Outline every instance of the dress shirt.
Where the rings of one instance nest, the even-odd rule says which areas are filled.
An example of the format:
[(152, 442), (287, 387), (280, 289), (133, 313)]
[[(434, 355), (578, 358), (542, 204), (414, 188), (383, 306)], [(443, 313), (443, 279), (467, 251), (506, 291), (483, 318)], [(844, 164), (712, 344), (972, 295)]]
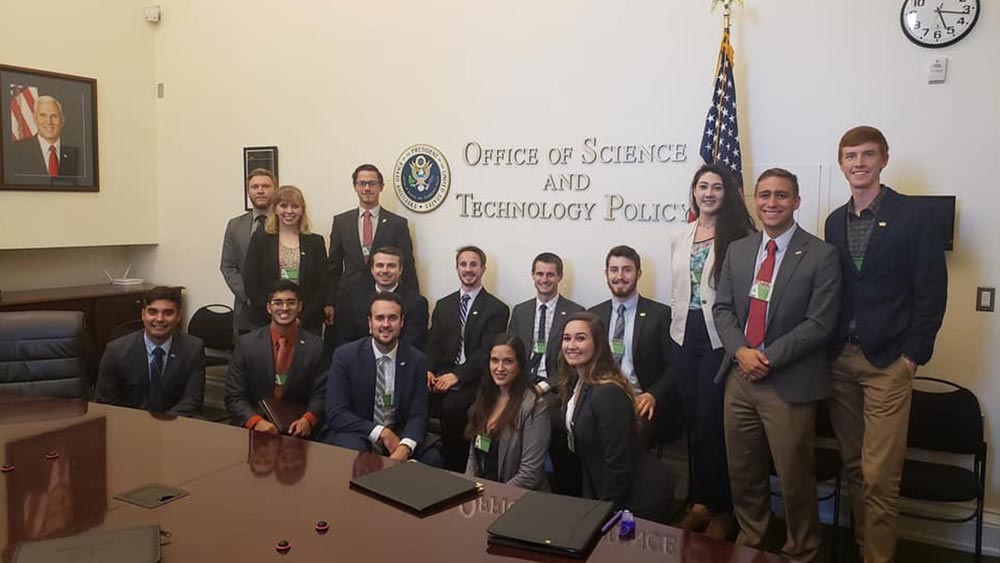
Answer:
[[(482, 290), (481, 284), (479, 287), (471, 290), (460, 289), (459, 302), (459, 312), (460, 314), (462, 297), (466, 295), (470, 296), (468, 304), (466, 323), (468, 323), (468, 315), (472, 314), (473, 307), (476, 299)], [(460, 335), (462, 343), (460, 347), (460, 351), (458, 365), (463, 365), (466, 361), (466, 356), (464, 342), (464, 325), (460, 329), (461, 333)]]
[(46, 169), (49, 161), (49, 146), (55, 147), (55, 152), (59, 163), (61, 166), (61, 160), (62, 156), (61, 149), (61, 138), (54, 143), (50, 143), (39, 135), (37, 137), (43, 157), (43, 162), (46, 163)]
[[(549, 338), (554, 320), (554, 314), (559, 298), (558, 294), (547, 302), (543, 302), (536, 296), (536, 304), (531, 342), (525, 343), (530, 349), (529, 359), (534, 353), (534, 342), (538, 340), (538, 335), (540, 324), (540, 308), (543, 304), (546, 306), (545, 329), (546, 354), (543, 354), (536, 372), (537, 376), (547, 380), (547, 368), (545, 358), (548, 352)], [(548, 391), (550, 387), (547, 382), (541, 382), (544, 391)]]
[[(773, 284), (777, 277), (780, 270), (781, 263), (793, 235), (797, 228), (797, 224), (793, 223), (791, 227), (776, 238), (772, 239), (776, 242), (775, 262), (771, 280), (773, 293)], [(769, 240), (773, 240), (764, 232), (762, 232), (762, 241), (756, 257), (754, 275), (753, 280), (756, 280), (756, 275), (767, 255), (766, 247)], [(768, 301), (768, 315), (769, 311), (770, 301)], [(763, 349), (764, 344), (762, 343), (760, 349)], [(746, 333), (746, 327), (744, 327), (744, 333)], [(765, 327), (766, 325), (766, 316), (765, 318)]]
[[(257, 221), (256, 223), (257, 218), (261, 216), (265, 217), (265, 222), (266, 224), (267, 211), (260, 211), (255, 208), (251, 212), (252, 214), (250, 224), (250, 232), (251, 236), (255, 233), (256, 229)], [(262, 224), (261, 229), (263, 229), (266, 227)]]
[(577, 375), (577, 380), (572, 395), (568, 400), (567, 405), (565, 423), (568, 430), (572, 435), (573, 425), (573, 421), (577, 398), (579, 397), (582, 390), (583, 383), (583, 379)]
[(144, 332), (143, 337), (145, 345), (147, 358), (146, 366), (148, 371), (150, 366), (154, 359), (153, 350), (157, 347), (162, 348), (164, 352), (163, 363), (163, 369), (165, 370), (169, 357), (169, 353), (172, 342), (172, 335), (162, 344), (158, 345), (154, 343), (149, 339), (148, 335)]
[(391, 288), (387, 290), (381, 290), (379, 286), (376, 282), (375, 287), (375, 292), (378, 293), (393, 293), (397, 292), (399, 285), (398, 283)]
[(618, 314), (619, 305), (624, 304), (626, 308), (625, 313), (624, 352), (621, 360), (620, 369), (635, 391), (641, 394), (642, 390), (634, 371), (632, 343), (633, 345), (634, 328), (639, 294), (637, 292), (624, 301), (612, 295), (612, 304), (608, 330), (609, 341), (613, 339), (615, 325)]
[[(364, 226), (364, 215), (365, 211), (369, 211), (371, 214), (372, 236), (373, 245), (379, 223), (378, 219), (380, 212), (380, 206), (377, 205), (371, 209), (367, 210), (361, 207), (359, 209), (358, 221), (357, 225), (359, 241), (362, 248), (364, 247)], [(374, 251), (376, 249), (371, 247), (370, 251)]]
[[(395, 402), (395, 380), (396, 360), (398, 349), (398, 342), (388, 353), (384, 353), (378, 349), (374, 339), (372, 341), (372, 347), (375, 359), (376, 371), (375, 377), (377, 387), (378, 367), (379, 360), (384, 356), (390, 359), (386, 366), (386, 375), (385, 388), (387, 393), (393, 395), (394, 399), (392, 408), (394, 412), (398, 412), (398, 406)], [(385, 426), (377, 423), (369, 435), (369, 440), (373, 445), (379, 443), (379, 437)], [(416, 442), (410, 438), (401, 438), (400, 444), (408, 446), (412, 454), (416, 449)], [(376, 395), (375, 400), (380, 400)]]

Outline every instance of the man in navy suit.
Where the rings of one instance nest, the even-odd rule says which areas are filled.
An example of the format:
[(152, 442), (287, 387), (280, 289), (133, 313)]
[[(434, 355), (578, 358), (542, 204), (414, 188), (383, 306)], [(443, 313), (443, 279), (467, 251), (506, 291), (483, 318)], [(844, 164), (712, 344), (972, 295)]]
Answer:
[(883, 134), (873, 127), (861, 126), (847, 131), (840, 140), (838, 151), (839, 164), (851, 188), (851, 199), (826, 218), (826, 241), (839, 248), (844, 282), (840, 321), (833, 339), (832, 390), (829, 408), (849, 485), (857, 539), (866, 563), (883, 563), (895, 560), (899, 483), (906, 446), (913, 377), (919, 365), (929, 362), (946, 307), (947, 272), (942, 243), (932, 221), (919, 202), (882, 184), (879, 176), (889, 161), (888, 144)]
[(203, 343), (199, 338), (177, 331), (182, 317), (182, 298), (180, 288), (155, 287), (144, 295), (141, 316), (144, 330), (125, 335), (109, 342), (101, 359), (95, 395), (96, 402), (148, 410), (152, 412), (191, 416), (201, 415), (203, 405), (205, 372)]
[(382, 292), (373, 296), (370, 303), (369, 322), (371, 335), (341, 346), (336, 350), (327, 380), (326, 405), (328, 425), (323, 441), (330, 444), (365, 452), (376, 452), (401, 461), (413, 457), (431, 465), (440, 465), (440, 458), (436, 451), (428, 446), (425, 439), (428, 417), (428, 391), (425, 384), (426, 360), (425, 355), (399, 338), (405, 320), (402, 300), (394, 292)]
[(358, 207), (341, 213), (334, 217), (331, 231), (328, 267), (330, 284), (324, 309), (328, 326), (335, 322), (335, 307), (366, 278), (369, 271), (368, 264), (371, 252), (378, 248), (392, 246), (401, 250), (403, 261), (402, 285), (419, 293), (419, 287), (413, 254), (413, 246), (406, 219), (380, 207), (380, 194), (384, 186), (384, 179), (378, 168), (370, 163), (357, 166), (352, 175), (352, 182), (358, 198)]

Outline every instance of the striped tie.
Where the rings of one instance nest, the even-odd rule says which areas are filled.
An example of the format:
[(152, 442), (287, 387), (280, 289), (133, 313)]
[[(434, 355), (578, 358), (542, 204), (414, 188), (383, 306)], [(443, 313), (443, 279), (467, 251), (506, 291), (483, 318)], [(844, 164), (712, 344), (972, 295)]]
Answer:
[(390, 357), (386, 355), (382, 355), (377, 360), (376, 398), (375, 403), (375, 423), (385, 426), (391, 426), (394, 422), (394, 410), (392, 406), (386, 406), (384, 402), (384, 398), (387, 392), (388, 363), (392, 361)]
[(469, 293), (461, 296), (460, 307), (460, 339), (458, 352), (455, 363), (459, 364), (463, 363), (464, 355), (464, 335), (468, 312), (468, 308), (470, 297)]
[(622, 343), (622, 354), (614, 354), (614, 360), (616, 365), (620, 367), (624, 352), (625, 319), (625, 312), (626, 308), (625, 304), (620, 304), (618, 308), (617, 315), (614, 327), (613, 340)]

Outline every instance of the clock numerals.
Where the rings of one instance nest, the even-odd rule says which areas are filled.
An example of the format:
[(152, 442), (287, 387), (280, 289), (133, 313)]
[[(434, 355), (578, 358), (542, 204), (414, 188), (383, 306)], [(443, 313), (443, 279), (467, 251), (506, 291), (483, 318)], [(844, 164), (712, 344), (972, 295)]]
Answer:
[(959, 41), (969, 34), (976, 24), (981, 0), (934, 0), (929, 3), (925, 0), (903, 0), (900, 15), (900, 22), (904, 35), (917, 45), (932, 48), (946, 47)]
[(912, 5), (915, 7), (921, 7), (925, 6), (926, 0), (912, 0)]

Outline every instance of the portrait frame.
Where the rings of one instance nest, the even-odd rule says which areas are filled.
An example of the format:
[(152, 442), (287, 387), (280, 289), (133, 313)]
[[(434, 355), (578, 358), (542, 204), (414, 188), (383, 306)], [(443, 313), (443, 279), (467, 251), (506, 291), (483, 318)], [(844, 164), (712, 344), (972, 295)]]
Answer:
[(243, 147), (243, 163), (244, 167), (243, 176), (243, 190), (244, 210), (248, 211), (254, 208), (249, 198), (248, 191), (248, 177), (251, 171), (258, 168), (265, 168), (274, 174), (275, 178), (279, 178), (278, 167), (278, 146), (259, 146), (255, 147)]
[[(41, 70), (0, 64), (0, 190), (42, 191), (47, 192), (99, 192), (99, 181), (97, 91), (97, 79)], [(58, 122), (46, 117), (39, 117), (47, 123), (41, 127), (36, 122), (35, 102), (44, 97), (51, 97), (58, 101), (61, 108)], [(54, 148), (46, 160), (44, 147), (54, 144)]]

